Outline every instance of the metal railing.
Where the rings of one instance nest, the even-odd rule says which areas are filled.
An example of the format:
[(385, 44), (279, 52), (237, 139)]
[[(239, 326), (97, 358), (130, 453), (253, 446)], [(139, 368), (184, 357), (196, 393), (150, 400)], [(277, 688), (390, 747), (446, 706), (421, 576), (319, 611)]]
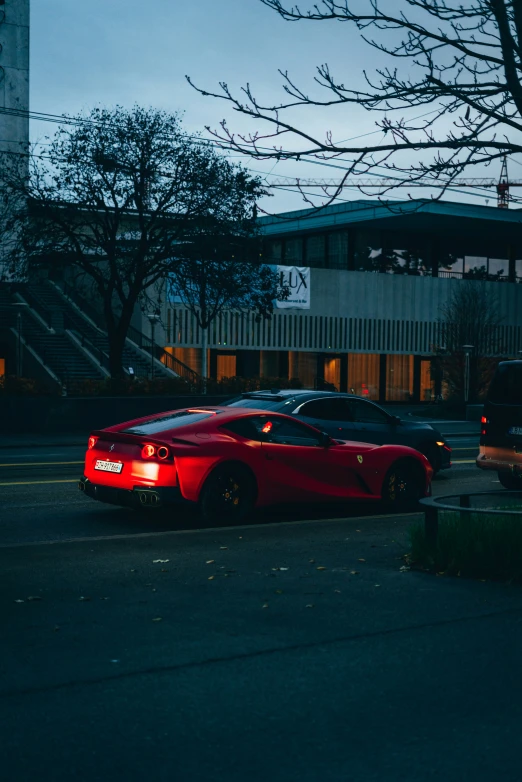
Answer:
[[(152, 343), (152, 339), (134, 327), (129, 325), (127, 337), (139, 347), (150, 354), (152, 349), (155, 358), (176, 374), (194, 385), (198, 385), (201, 380), (200, 375), (187, 365), (166, 351), (156, 342)], [(64, 281), (59, 286), (63, 293), (77, 305), (102, 331), (106, 332), (105, 319), (77, 290)]]
[(172, 371), (193, 385), (198, 385), (201, 380), (200, 375), (168, 352), (155, 342), (153, 343), (151, 337), (145, 335), (133, 326), (129, 326), (127, 337), (141, 348), (150, 354), (153, 349), (154, 357)]
[[(432, 545), (437, 542), (439, 523), (439, 511), (459, 512), (461, 516), (469, 513), (515, 516), (522, 518), (522, 491), (495, 490), (487, 492), (466, 493), (425, 498), (421, 499), (420, 503), (424, 509), (425, 533), (427, 539)], [(509, 503), (514, 502), (515, 509), (503, 508), (498, 508), (499, 503)], [(488, 497), (493, 499), (493, 503), (485, 502)]]

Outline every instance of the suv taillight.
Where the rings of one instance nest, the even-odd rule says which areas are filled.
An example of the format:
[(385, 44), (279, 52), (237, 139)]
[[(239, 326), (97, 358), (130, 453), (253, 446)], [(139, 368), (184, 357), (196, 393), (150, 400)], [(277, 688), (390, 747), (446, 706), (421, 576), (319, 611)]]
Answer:
[(88, 440), (88, 450), (93, 449), (99, 438), (96, 436), (90, 436)]

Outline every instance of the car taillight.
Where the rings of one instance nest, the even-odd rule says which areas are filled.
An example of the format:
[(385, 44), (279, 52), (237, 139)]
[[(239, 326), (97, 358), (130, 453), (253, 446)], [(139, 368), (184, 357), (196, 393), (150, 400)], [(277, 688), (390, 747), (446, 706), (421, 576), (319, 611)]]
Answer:
[(481, 419), (481, 424), (482, 426), (481, 431), (481, 435), (483, 435), (487, 434), (487, 424), (489, 424), (489, 420), (484, 416), (482, 416)]
[(95, 445), (99, 438), (95, 436), (90, 436), (88, 440), (88, 449), (93, 449)]
[(488, 419), (484, 416), (482, 416), (481, 419), (481, 424), (486, 424), (488, 423)]
[(160, 460), (164, 460), (168, 458), (170, 454), (169, 449), (165, 446), (160, 446), (157, 450), (157, 455)]
[(143, 446), (142, 451), (142, 458), (151, 458), (155, 455), (156, 451), (156, 447), (151, 444), (147, 444)]

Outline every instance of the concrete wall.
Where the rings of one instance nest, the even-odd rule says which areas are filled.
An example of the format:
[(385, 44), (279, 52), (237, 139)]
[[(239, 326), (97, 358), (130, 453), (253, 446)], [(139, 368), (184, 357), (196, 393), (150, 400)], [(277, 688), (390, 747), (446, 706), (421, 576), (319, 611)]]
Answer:
[(302, 314), (339, 316), (361, 318), (379, 318), (383, 319), (434, 322), (440, 315), (440, 308), (446, 302), (455, 288), (464, 284), (484, 284), (492, 297), (496, 297), (505, 325), (522, 325), (522, 284), (489, 282), (482, 283), (456, 279), (438, 278), (323, 269), (311, 269), (311, 308)]
[[(0, 7), (0, 43), (2, 47), (0, 54), (0, 107), (28, 111), (29, 107), (29, 21), (30, 5), (29, 0), (5, 0), (5, 4)], [(29, 139), (29, 117), (19, 117), (0, 114), (0, 149), (13, 152), (26, 151)]]

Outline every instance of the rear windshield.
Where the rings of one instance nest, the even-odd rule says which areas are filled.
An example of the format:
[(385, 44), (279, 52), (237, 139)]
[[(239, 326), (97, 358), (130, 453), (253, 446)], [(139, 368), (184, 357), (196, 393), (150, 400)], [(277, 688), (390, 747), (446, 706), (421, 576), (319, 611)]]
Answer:
[(276, 400), (263, 398), (244, 397), (239, 399), (234, 400), (226, 406), (257, 409), (276, 410), (280, 407), (284, 400), (280, 399)]
[(489, 389), (487, 400), (495, 404), (514, 405), (522, 405), (522, 364), (500, 365), (497, 370)]
[(123, 433), (143, 435), (153, 435), (159, 432), (193, 424), (206, 419), (212, 416), (213, 412), (201, 412), (180, 411), (143, 422), (128, 429), (122, 430)]

